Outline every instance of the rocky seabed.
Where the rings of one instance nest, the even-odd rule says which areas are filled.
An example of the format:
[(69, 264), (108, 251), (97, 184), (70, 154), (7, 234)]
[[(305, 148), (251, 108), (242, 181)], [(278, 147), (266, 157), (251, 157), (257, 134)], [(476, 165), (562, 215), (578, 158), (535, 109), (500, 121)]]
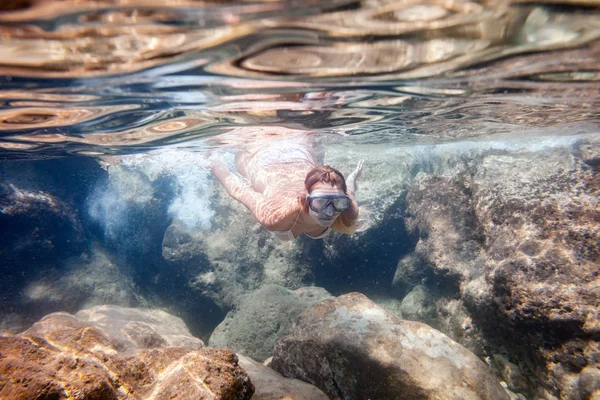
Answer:
[[(367, 160), (358, 192), (363, 230), (351, 236), (337, 235), (319, 242), (301, 238), (292, 244), (279, 242), (257, 225), (244, 208), (227, 197), (202, 167), (191, 163), (199, 175), (197, 194), (206, 210), (197, 226), (173, 213), (173, 203), (181, 212), (183, 190), (171, 171), (143, 156), (133, 163), (125, 157), (107, 168), (91, 158), (0, 163), (1, 280), (0, 341), (0, 399), (487, 399), (600, 400), (600, 176), (600, 142), (596, 136), (519, 146), (445, 146), (423, 149), (385, 149)], [(366, 150), (359, 148), (325, 151), (326, 161), (348, 172)]]

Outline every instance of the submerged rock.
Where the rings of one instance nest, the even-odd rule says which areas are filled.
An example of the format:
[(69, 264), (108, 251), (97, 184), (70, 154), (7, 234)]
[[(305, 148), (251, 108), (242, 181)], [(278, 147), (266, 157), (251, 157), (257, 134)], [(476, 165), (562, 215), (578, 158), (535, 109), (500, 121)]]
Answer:
[[(161, 347), (169, 344), (167, 331), (159, 332), (161, 324), (170, 322), (181, 323), (172, 317), (157, 311), (154, 327), (146, 322), (152, 318), (153, 310), (144, 311), (109, 308), (101, 308), (94, 311), (84, 311), (80, 315), (97, 320), (98, 328), (94, 324), (65, 313), (55, 313), (44, 318), (30, 329), (17, 336), (0, 336), (0, 398), (13, 399), (48, 398), (65, 398), (75, 396), (80, 399), (100, 400), (131, 399), (251, 399), (254, 390), (248, 376), (238, 364), (237, 357), (228, 349), (195, 349), (187, 347)], [(122, 319), (125, 314), (135, 317), (138, 321), (125, 324)], [(139, 338), (148, 338), (147, 329), (154, 330), (154, 340), (148, 341)], [(111, 326), (106, 320), (95, 318), (99, 315), (114, 320), (117, 326)]]
[(78, 254), (85, 248), (85, 236), (82, 223), (73, 206), (49, 191), (33, 188), (29, 189), (17, 186), (21, 183), (0, 182), (0, 270), (3, 279), (0, 279), (0, 290), (5, 298), (12, 302), (29, 280), (45, 268), (51, 266), (59, 260)]
[(171, 315), (164, 311), (156, 309), (145, 309), (131, 308), (109, 305), (102, 305), (76, 312), (75, 317), (94, 326), (118, 345), (119, 349), (166, 347), (179, 347), (199, 349), (205, 346), (200, 339), (193, 337), (185, 323), (182, 319)]
[(173, 184), (169, 178), (160, 176), (151, 178), (141, 170), (124, 165), (119, 165), (110, 166), (107, 181), (97, 187), (87, 200), (87, 207), (90, 217), (102, 231), (105, 244), (112, 251), (133, 264), (143, 262), (149, 267), (161, 260), (160, 248), (164, 231), (171, 221), (167, 211), (173, 192)]
[(320, 390), (314, 386), (296, 379), (286, 378), (274, 370), (248, 357), (238, 354), (239, 364), (248, 374), (255, 387), (255, 392), (252, 400), (328, 400), (329, 398)]
[[(12, 284), (20, 283), (23, 277), (20, 272), (25, 268), (29, 273), (35, 272), (59, 260), (78, 254), (86, 247), (85, 214), (80, 206), (82, 200), (87, 194), (88, 187), (95, 182), (103, 179), (104, 172), (94, 160), (85, 158), (68, 157), (63, 159), (32, 161), (0, 161), (0, 240), (0, 271), (5, 277), (9, 277)], [(4, 293), (7, 289), (2, 284), (8, 281), (4, 278), (0, 284), (0, 288)]]
[(199, 295), (209, 298), (225, 310), (235, 307), (241, 297), (265, 284), (275, 284), (294, 289), (311, 284), (313, 280), (312, 272), (306, 261), (302, 259), (302, 247), (297, 243), (288, 243), (280, 241), (262, 227), (242, 205), (236, 202), (222, 191), (216, 191), (213, 201), (219, 205), (219, 213), (214, 216), (211, 228), (207, 229), (200, 226), (189, 226), (176, 219), (171, 224), (165, 232), (162, 244), (162, 256), (178, 274), (184, 274), (188, 282), (189, 289)]
[(211, 336), (209, 342), (210, 346), (219, 347), (228, 347), (237, 352), (247, 355), (256, 360), (262, 361), (271, 356), (274, 347), (278, 339), (287, 334), (299, 314), (314, 303), (332, 296), (325, 289), (314, 287), (306, 287), (292, 291), (280, 286), (271, 284), (266, 285), (255, 291), (243, 296), (237, 308), (229, 312), (226, 318), (215, 330)]
[[(435, 279), (449, 287), (456, 286), (456, 296), (469, 312), (474, 324), (484, 332), (488, 345), (508, 348), (523, 364), (537, 365), (529, 374), (535, 374), (538, 396), (550, 399), (556, 396), (567, 399), (578, 399), (579, 376), (584, 366), (599, 366), (599, 344), (600, 320), (597, 301), (600, 296), (599, 276), (600, 254), (597, 247), (600, 242), (600, 180), (589, 141), (584, 141), (572, 152), (566, 148), (545, 149), (545, 151), (489, 152), (470, 158), (457, 168), (443, 168), (435, 173), (421, 173), (415, 179), (407, 197), (407, 226), (420, 237), (414, 253), (434, 275)], [(529, 391), (521, 379), (515, 390)]]
[(118, 264), (112, 259), (111, 254), (96, 244), (89, 251), (79, 256), (70, 258), (59, 264), (57, 268), (46, 271), (26, 286), (22, 292), (21, 303), (36, 309), (36, 317), (52, 312), (59, 311), (74, 312), (83, 308), (103, 304), (112, 304), (131, 307), (145, 305), (146, 301), (139, 293), (128, 269)]
[(400, 310), (404, 319), (418, 321), (422, 322), (434, 327), (437, 325), (436, 294), (431, 291), (427, 286), (421, 285), (417, 285), (413, 290), (404, 297), (402, 301)]
[(465, 348), (438, 331), (422, 323), (402, 320), (392, 315), (360, 294), (353, 293), (316, 303), (300, 316), (290, 335), (281, 339), (276, 346), (271, 366), (285, 376), (300, 379), (311, 383), (323, 390), (330, 398), (351, 399), (493, 399), (509, 400), (509, 396), (483, 362)]

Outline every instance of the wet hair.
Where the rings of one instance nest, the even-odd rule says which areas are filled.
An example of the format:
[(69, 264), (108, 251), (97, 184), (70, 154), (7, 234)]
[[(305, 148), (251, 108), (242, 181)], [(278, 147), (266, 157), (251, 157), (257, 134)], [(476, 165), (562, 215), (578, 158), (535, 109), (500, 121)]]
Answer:
[(347, 188), (345, 180), (341, 172), (336, 169), (329, 166), (320, 166), (314, 168), (306, 174), (305, 183), (305, 187), (308, 193), (310, 193), (316, 184), (322, 182), (327, 183), (342, 190), (345, 193), (347, 193)]
[[(315, 185), (320, 182), (327, 183), (334, 187), (341, 189), (347, 195), (347, 187), (345, 179), (342, 173), (338, 170), (329, 166), (318, 166), (308, 172), (305, 179), (305, 186), (307, 193), (311, 193)], [(332, 225), (332, 228), (341, 232), (350, 234), (355, 231), (356, 218), (349, 218), (349, 210), (346, 210), (338, 216)], [(301, 198), (300, 200), (305, 213), (309, 212), (308, 202), (306, 198)]]

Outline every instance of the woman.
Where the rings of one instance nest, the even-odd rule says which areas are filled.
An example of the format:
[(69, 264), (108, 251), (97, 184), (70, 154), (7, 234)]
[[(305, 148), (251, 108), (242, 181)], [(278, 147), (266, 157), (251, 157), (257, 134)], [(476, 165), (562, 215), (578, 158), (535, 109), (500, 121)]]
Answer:
[(246, 206), (263, 226), (282, 240), (292, 240), (302, 233), (313, 239), (320, 239), (328, 236), (332, 229), (349, 234), (354, 232), (359, 210), (355, 198), (356, 180), (362, 173), (362, 159), (346, 181), (340, 172), (328, 166), (318, 166), (313, 155), (308, 146), (301, 142), (285, 141), (242, 151), (236, 153), (236, 166), (238, 171), (246, 180), (233, 173), (224, 164), (213, 164), (212, 169), (213, 173), (232, 197)]

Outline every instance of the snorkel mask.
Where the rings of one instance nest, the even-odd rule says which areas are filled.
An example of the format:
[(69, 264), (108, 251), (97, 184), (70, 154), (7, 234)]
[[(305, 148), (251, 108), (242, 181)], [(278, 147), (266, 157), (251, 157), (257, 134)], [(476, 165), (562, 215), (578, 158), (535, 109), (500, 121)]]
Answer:
[(307, 195), (308, 205), (311, 210), (315, 212), (320, 213), (324, 211), (330, 204), (336, 212), (342, 212), (346, 210), (350, 207), (351, 202), (350, 198), (346, 195), (317, 195), (315, 196)]

